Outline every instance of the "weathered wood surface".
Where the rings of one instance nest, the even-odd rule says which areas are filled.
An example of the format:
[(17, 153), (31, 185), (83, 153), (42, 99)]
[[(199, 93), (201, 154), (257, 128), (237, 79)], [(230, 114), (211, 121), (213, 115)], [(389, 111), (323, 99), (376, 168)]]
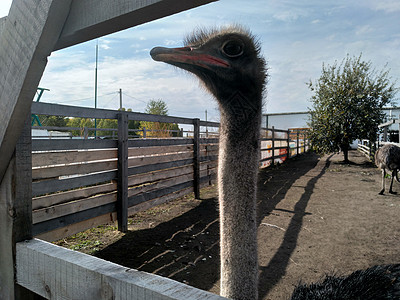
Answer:
[(30, 122), (26, 115), (24, 129), (16, 145), (13, 157), (9, 164), (7, 171), (0, 185), (0, 283), (0, 299), (33, 299), (33, 294), (24, 290), (17, 285), (14, 285), (15, 243), (32, 237), (32, 220), (31, 185), (31, 139)]
[[(32, 167), (34, 168), (38, 167), (71, 164), (75, 163), (117, 159), (118, 155), (117, 149), (112, 149), (108, 150), (102, 149), (94, 149), (90, 150), (71, 150), (52, 152), (47, 151), (45, 152), (34, 152), (32, 155)], [(186, 145), (166, 146), (160, 147), (156, 146), (150, 147), (130, 148), (128, 151), (128, 157), (142, 157), (154, 155), (162, 155), (186, 152), (193, 152), (193, 145), (188, 144)], [(208, 145), (201, 145), (201, 151), (214, 151), (218, 150), (218, 146)]]
[(120, 113), (118, 116), (118, 162), (117, 185), (117, 208), (118, 230), (124, 232), (128, 231), (128, 117), (127, 113)]
[(42, 151), (63, 150), (67, 149), (72, 150), (81, 150), (98, 149), (117, 148), (117, 140), (104, 140), (84, 139), (80, 140), (76, 139), (33, 139), (32, 142), (32, 151)]
[(117, 159), (117, 149), (105, 150), (94, 150), (87, 150), (85, 151), (79, 150), (52, 152), (32, 153), (32, 168), (47, 166), (51, 166), (65, 164), (71, 164), (75, 163), (97, 161), (111, 159)]
[(3, 17), (1, 18), (0, 19), (0, 37), (1, 35), (2, 31), (7, 19), (7, 17)]
[(154, 20), (199, 6), (217, 0), (194, 0), (190, 1), (182, 0), (152, 0), (130, 1), (115, 0), (111, 1), (107, 0), (74, 0), (71, 7), (71, 11), (59, 40), (54, 49), (57, 50), (96, 38)]
[[(105, 109), (97, 109), (95, 110), (91, 108), (72, 106), (55, 104), (36, 102), (32, 103), (32, 113), (39, 115), (52, 115), (68, 117), (94, 118), (101, 119), (117, 119), (118, 111)], [(129, 120), (143, 121), (154, 122), (177, 123), (182, 124), (192, 124), (192, 119), (188, 118), (170, 116), (156, 115), (134, 112), (127, 112)]]
[(32, 209), (37, 210), (45, 208), (56, 205), (94, 196), (98, 194), (103, 194), (111, 192), (116, 190), (117, 186), (116, 181), (112, 183), (106, 184), (88, 187), (64, 192), (37, 197), (32, 199)]
[(29, 112), (33, 98), (47, 62), (47, 58), (53, 49), (58, 39), (69, 11), (71, 0), (60, 0), (13, 0), (9, 14), (3, 24), (0, 39), (0, 112), (0, 153), (0, 183), (11, 158), (18, 138), (22, 130), (25, 119)]
[(52, 180), (46, 180), (32, 183), (32, 196), (34, 197), (46, 194), (78, 188), (85, 186), (93, 185), (108, 182), (117, 178), (117, 170), (96, 174), (94, 174), (64, 179), (60, 180), (56, 179)]
[(209, 300), (226, 299), (217, 295), (191, 287), (164, 277), (131, 269), (85, 254), (60, 247), (37, 239), (33, 239), (27, 242), (17, 243), (17, 282), (21, 285), (48, 299), (63, 299), (86, 300), (112, 299), (121, 300), (137, 299), (160, 300), (182, 300), (193, 299)]
[(117, 221), (117, 217), (116, 213), (106, 214), (94, 218), (90, 218), (83, 220), (85, 221), (78, 222), (61, 227), (50, 231), (35, 235), (35, 237), (49, 242), (61, 239), (83, 231), (92, 228), (102, 225), (107, 224), (113, 224)]

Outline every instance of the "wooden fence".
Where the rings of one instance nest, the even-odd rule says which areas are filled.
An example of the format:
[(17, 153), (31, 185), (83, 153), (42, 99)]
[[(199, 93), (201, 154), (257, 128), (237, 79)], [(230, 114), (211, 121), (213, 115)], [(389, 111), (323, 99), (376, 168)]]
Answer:
[(274, 164), (283, 162), (290, 158), (307, 151), (310, 149), (310, 142), (307, 134), (308, 130), (304, 128), (300, 129), (292, 129), (284, 130), (273, 128), (262, 128), (260, 167), (267, 167)]
[[(200, 126), (215, 127), (219, 123), (207, 122), (193, 119), (159, 116), (129, 112), (90, 109), (33, 102), (32, 113), (40, 115), (53, 115), (69, 117), (118, 119), (117, 139), (32, 139), (32, 208), (33, 236), (50, 241), (64, 237), (104, 223), (118, 220), (118, 228), (123, 231), (127, 231), (127, 216), (134, 213), (193, 192), (198, 198), (200, 187), (213, 183), (216, 176), (218, 138), (200, 138)], [(192, 136), (187, 138), (128, 138), (128, 120), (187, 124), (193, 126)], [(64, 130), (70, 130), (75, 128), (64, 128)]]
[[(32, 113), (39, 115), (51, 115), (68, 117), (118, 119), (117, 139), (88, 139), (87, 130), (81, 130), (84, 136), (80, 139), (66, 138), (62, 139), (44, 138), (32, 138), (32, 210), (33, 236), (48, 241), (53, 241), (102, 224), (117, 221), (119, 230), (127, 231), (127, 216), (193, 192), (198, 198), (200, 188), (214, 183), (217, 171), (218, 137), (208, 137), (200, 128), (219, 127), (218, 123), (201, 121), (197, 119), (192, 119), (152, 115), (130, 112), (94, 109), (33, 102)], [(262, 128), (260, 167), (264, 167), (284, 160), (307, 150), (308, 141), (304, 130), (285, 130)], [(186, 124), (193, 126), (189, 137), (167, 138), (129, 138), (128, 120)], [(74, 130), (78, 128), (56, 128), (63, 131)]]
[(400, 143), (387, 142), (383, 141), (378, 141), (374, 143), (368, 140), (362, 140), (358, 143), (357, 148), (357, 150), (364, 154), (366, 157), (372, 161), (374, 161), (374, 157), (376, 150), (386, 144), (392, 144), (396, 145), (400, 147)]

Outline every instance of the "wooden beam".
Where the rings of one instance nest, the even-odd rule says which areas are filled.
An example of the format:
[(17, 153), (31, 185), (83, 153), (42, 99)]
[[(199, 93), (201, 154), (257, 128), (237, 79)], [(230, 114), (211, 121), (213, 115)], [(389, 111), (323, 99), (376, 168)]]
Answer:
[(117, 183), (117, 210), (118, 226), (118, 230), (122, 232), (127, 232), (128, 228), (128, 117), (127, 113), (122, 112), (118, 114), (118, 160), (117, 164), (118, 168)]
[(116, 0), (112, 1), (106, 0), (74, 0), (71, 6), (71, 10), (59, 40), (55, 46), (54, 51), (93, 39), (141, 24), (186, 10), (215, 1), (217, 0), (193, 0), (189, 1), (185, 0), (129, 0)]
[(4, 179), (0, 185), (0, 289), (0, 299), (33, 299), (33, 294), (14, 284), (15, 272), (14, 273), (15, 255), (15, 243), (32, 238), (32, 213), (31, 190), (31, 140), (30, 119), (26, 118), (25, 126), (16, 146), (13, 157), (10, 162)]
[(7, 19), (7, 17), (2, 17), (4, 18), (0, 18), (0, 37), (2, 32), (2, 31)]
[(0, 39), (0, 124), (0, 182), (1, 182), (13, 153), (17, 140), (22, 130), (26, 117), (29, 113), (33, 97), (47, 63), (47, 59), (58, 39), (69, 11), (71, 0), (13, 0), (9, 14), (3, 24)]
[(200, 199), (200, 120), (198, 119), (194, 119), (193, 122), (193, 126), (194, 128), (193, 133), (194, 137), (193, 138), (194, 142), (193, 147), (193, 168), (194, 174), (193, 178), (194, 190), (194, 194), (196, 199)]
[(112, 299), (183, 300), (191, 299), (214, 300), (227, 299), (217, 295), (156, 275), (134, 270), (88, 255), (63, 248), (40, 240), (35, 239), (17, 244), (17, 283), (48, 299), (83, 299), (87, 300)]

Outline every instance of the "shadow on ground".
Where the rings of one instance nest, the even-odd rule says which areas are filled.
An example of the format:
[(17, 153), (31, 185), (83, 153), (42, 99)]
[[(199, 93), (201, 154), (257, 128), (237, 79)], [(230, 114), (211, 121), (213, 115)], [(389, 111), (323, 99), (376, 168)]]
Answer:
[[(95, 254), (96, 256), (119, 264), (128, 267), (156, 274), (189, 284), (198, 288), (219, 293), (216, 283), (219, 279), (219, 238), (218, 205), (216, 197), (205, 197), (198, 206), (175, 218), (148, 229), (129, 231), (124, 237)], [(294, 158), (280, 166), (262, 170), (259, 175), (258, 216), (258, 223), (260, 223), (263, 217), (273, 211), (278, 203), (284, 199), (285, 195), (296, 180), (315, 167), (318, 162), (318, 156), (314, 154), (305, 154)], [(323, 173), (321, 173), (310, 179), (304, 194), (296, 205), (292, 220), (281, 245), (268, 266), (261, 268), (260, 285), (260, 298), (266, 295), (270, 289), (283, 276), (291, 254), (296, 245), (296, 240), (302, 224), (302, 218), (315, 183)]]
[[(269, 292), (281, 279), (286, 274), (286, 270), (291, 256), (296, 247), (299, 234), (303, 224), (303, 218), (306, 214), (307, 205), (310, 199), (317, 181), (323, 175), (330, 164), (331, 156), (326, 159), (323, 167), (315, 175), (311, 176), (306, 184), (305, 189), (299, 200), (295, 205), (289, 225), (285, 232), (284, 238), (278, 249), (266, 267), (260, 266), (259, 299), (263, 299)], [(271, 213), (275, 210), (277, 205), (285, 198), (286, 193), (298, 178), (304, 175), (318, 164), (318, 156), (314, 154), (309, 154), (306, 159), (302, 157), (295, 161), (289, 163), (276, 170), (269, 170), (260, 174), (260, 179), (265, 181), (259, 183), (259, 205), (258, 210), (260, 223), (263, 217)], [(279, 187), (275, 193), (271, 193), (275, 187)], [(296, 176), (288, 176), (288, 174), (296, 174)]]

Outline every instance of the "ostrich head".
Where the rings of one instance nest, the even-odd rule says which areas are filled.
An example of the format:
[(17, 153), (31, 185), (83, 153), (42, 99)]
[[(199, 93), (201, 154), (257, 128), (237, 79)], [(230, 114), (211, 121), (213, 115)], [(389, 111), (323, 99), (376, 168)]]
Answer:
[(154, 60), (164, 62), (186, 70), (194, 74), (199, 78), (218, 101), (221, 115), (220, 122), (220, 134), (218, 168), (220, 220), (221, 282), (221, 294), (228, 298), (244, 300), (249, 299), (257, 299), (257, 282), (258, 274), (257, 251), (256, 204), (256, 189), (259, 154), (259, 139), (263, 92), (266, 79), (266, 67), (264, 59), (260, 56), (260, 45), (249, 32), (238, 26), (232, 26), (226, 28), (210, 30), (200, 30), (186, 39), (184, 47), (171, 49), (158, 47), (152, 49), (150, 54)]
[(261, 57), (259, 44), (248, 31), (238, 26), (232, 26), (221, 29), (200, 30), (186, 38), (184, 48), (169, 48), (157, 47), (152, 49), (150, 54), (154, 60), (164, 62), (186, 70), (198, 76), (205, 86), (219, 102), (221, 113), (228, 112), (230, 118), (234, 118), (236, 122), (244, 121), (261, 113), (262, 103), (262, 96), (266, 79), (266, 73), (265, 60)]

